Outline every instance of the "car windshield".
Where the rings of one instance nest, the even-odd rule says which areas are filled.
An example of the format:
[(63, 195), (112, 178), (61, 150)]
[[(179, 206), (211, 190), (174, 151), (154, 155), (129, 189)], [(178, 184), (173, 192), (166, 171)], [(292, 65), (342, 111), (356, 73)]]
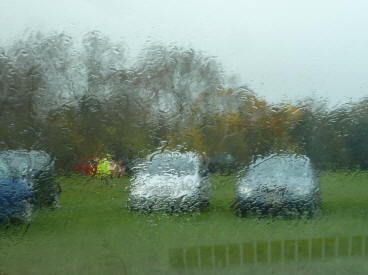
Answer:
[(309, 160), (307, 157), (292, 155), (283, 155), (279, 156), (271, 156), (267, 158), (259, 160), (249, 167), (241, 184), (249, 185), (255, 187), (261, 185), (272, 185), (293, 187), (298, 186), (312, 186), (316, 185), (317, 180), (315, 172), (313, 170)]
[(159, 274), (176, 275), (199, 274), (368, 274), (368, 0), (318, 0), (199, 0), (0, 0), (0, 275), (57, 274)]
[(184, 174), (188, 175), (192, 174), (196, 174), (198, 170), (198, 165), (199, 163), (198, 158), (196, 155), (188, 153), (183, 155), (179, 153), (167, 153), (165, 154), (153, 155), (153, 160), (147, 164), (147, 172), (151, 174), (163, 174), (167, 173), (172, 174)]

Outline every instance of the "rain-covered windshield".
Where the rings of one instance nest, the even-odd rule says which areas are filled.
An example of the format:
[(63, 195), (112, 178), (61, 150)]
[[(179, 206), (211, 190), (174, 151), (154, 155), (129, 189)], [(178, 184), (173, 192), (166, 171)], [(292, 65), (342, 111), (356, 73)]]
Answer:
[(266, 158), (260, 159), (249, 167), (243, 180), (243, 183), (252, 186), (260, 185), (264, 180), (264, 184), (293, 187), (291, 186), (303, 186), (314, 185), (313, 181), (317, 181), (316, 172), (311, 165), (310, 160), (306, 156), (288, 155), (283, 155), (277, 156), (273, 155)]
[(217, 0), (123, 0), (0, 0), (0, 274), (294, 274), (368, 274), (368, 68), (367, 1)]
[(147, 172), (151, 174), (160, 174), (171, 173), (175, 174), (178, 173), (182, 174), (193, 175), (197, 173), (199, 169), (199, 157), (194, 154), (189, 152), (185, 154), (181, 154), (178, 152), (169, 152), (167, 153), (162, 153), (157, 155), (153, 155), (149, 158), (154, 158), (147, 164)]

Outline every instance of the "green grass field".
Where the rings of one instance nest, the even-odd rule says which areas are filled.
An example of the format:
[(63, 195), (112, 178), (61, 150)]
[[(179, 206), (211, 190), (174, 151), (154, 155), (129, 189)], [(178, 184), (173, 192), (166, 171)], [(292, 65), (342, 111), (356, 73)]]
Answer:
[(26, 234), (24, 225), (0, 229), (0, 274), (178, 274), (368, 274), (368, 268), (368, 197), (368, 173), (347, 174), (341, 173), (325, 173), (321, 178), (321, 184), (323, 204), (317, 216), (311, 219), (245, 219), (237, 217), (230, 209), (234, 194), (236, 179), (232, 177), (216, 176), (212, 177), (213, 194), (210, 209), (200, 214), (184, 215), (167, 215), (163, 214), (147, 215), (127, 211), (126, 202), (129, 191), (129, 178), (114, 180), (103, 184), (96, 180), (80, 177), (60, 178), (63, 191), (61, 198), (61, 207), (54, 210), (47, 209), (37, 213)]

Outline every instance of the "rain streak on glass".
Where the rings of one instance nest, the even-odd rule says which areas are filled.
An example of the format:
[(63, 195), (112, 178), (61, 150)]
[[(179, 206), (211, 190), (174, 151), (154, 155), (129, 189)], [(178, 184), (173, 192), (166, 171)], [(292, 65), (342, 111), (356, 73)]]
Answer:
[(158, 2), (85, 0), (54, 2), (40, 0), (20, 1), (1, 0), (0, 38), (0, 274), (330, 274), (366, 274), (368, 249), (368, 107), (366, 74), (368, 59), (365, 31), (367, 4), (360, 1), (353, 4), (347, 1), (299, 2), (284, 0), (273, 3), (245, 1), (162, 1)]

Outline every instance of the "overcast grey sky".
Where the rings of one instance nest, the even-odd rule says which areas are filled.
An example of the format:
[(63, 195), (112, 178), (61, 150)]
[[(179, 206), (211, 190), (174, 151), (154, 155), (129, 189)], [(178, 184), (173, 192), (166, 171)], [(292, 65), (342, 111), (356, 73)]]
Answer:
[(129, 49), (130, 56), (134, 56), (141, 47), (150, 41), (158, 41), (192, 47), (212, 56), (216, 56), (228, 74), (236, 74), (242, 83), (248, 84), (254, 91), (268, 100), (275, 102), (286, 99), (293, 100), (310, 95), (327, 97), (333, 104), (359, 98), (368, 95), (368, 1), (364, 0), (310, 0), (306, 1), (284, 0), (225, 0), (158, 0), (154, 1), (130, 0), (0, 0), (0, 31), (2, 44), (22, 36), (25, 29), (38, 29), (47, 31), (64, 30), (74, 35), (79, 35), (91, 29), (101, 30), (115, 39), (123, 39)]

